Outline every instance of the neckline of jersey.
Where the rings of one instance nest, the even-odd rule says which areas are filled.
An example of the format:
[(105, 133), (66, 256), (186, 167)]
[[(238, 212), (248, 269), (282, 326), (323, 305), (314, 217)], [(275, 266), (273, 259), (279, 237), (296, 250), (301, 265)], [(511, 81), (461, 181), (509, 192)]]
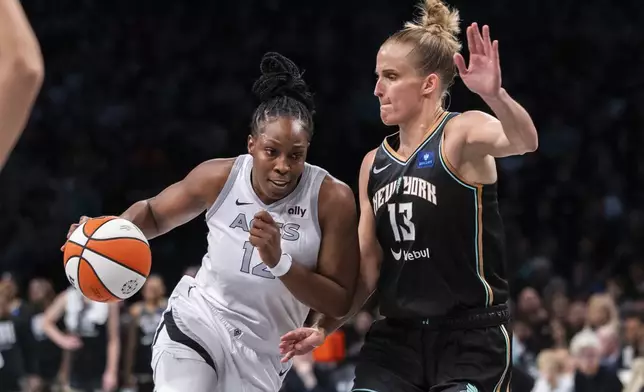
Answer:
[(434, 124), (425, 134), (422, 141), (409, 157), (405, 158), (398, 154), (396, 150), (392, 148), (388, 141), (388, 138), (400, 134), (400, 131), (386, 137), (382, 143), (384, 151), (397, 163), (403, 165), (407, 165), (416, 155), (438, 132), (437, 132), (444, 124), (448, 118), (451, 112), (445, 111)]

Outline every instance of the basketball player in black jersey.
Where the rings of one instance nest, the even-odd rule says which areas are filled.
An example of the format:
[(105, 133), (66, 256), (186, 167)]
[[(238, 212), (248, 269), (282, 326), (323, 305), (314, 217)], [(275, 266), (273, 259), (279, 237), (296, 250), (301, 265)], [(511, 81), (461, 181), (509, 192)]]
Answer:
[[(52, 341), (47, 336), (44, 332), (42, 326), (45, 311), (52, 303), (55, 298), (55, 292), (50, 281), (41, 278), (37, 278), (30, 281), (28, 292), (29, 302), (27, 306), (27, 311), (32, 332), (35, 342), (35, 351), (37, 352), (38, 388), (31, 392), (48, 392), (55, 388), (61, 365), (62, 357), (62, 350)], [(58, 325), (59, 328), (64, 328), (63, 320), (59, 320)]]
[[(489, 27), (484, 26), (481, 33), (476, 23), (467, 28), (470, 65), (466, 67), (456, 35), (459, 31), (459, 15), (438, 0), (425, 0), (421, 6), (422, 14), (417, 22), (408, 23), (381, 46), (377, 56), (375, 96), (380, 100), (382, 121), (387, 125), (397, 125), (400, 131), (386, 138), (381, 146), (367, 154), (361, 167), (359, 185), (361, 212), (359, 229), (361, 254), (361, 278), (356, 292), (354, 313), (376, 289), (381, 313), (385, 318), (374, 323), (368, 334), (357, 366), (353, 390), (374, 392), (465, 391), (505, 392), (509, 390), (511, 370), (508, 299), (508, 286), (505, 273), (504, 236), (497, 200), (495, 158), (522, 154), (536, 150), (538, 142), (535, 126), (527, 112), (502, 89), (497, 41), (491, 42)], [(282, 338), (281, 348), (286, 359), (309, 350), (345, 321), (322, 317), (315, 328), (295, 330)], [(443, 106), (443, 99), (456, 74), (455, 63), (464, 84), (487, 103), (497, 117), (481, 112), (448, 113)]]
[(0, 282), (0, 392), (17, 392), (23, 390), (33, 391), (36, 385), (37, 359), (34, 339), (28, 324), (28, 319), (12, 315), (10, 309), (10, 286), (5, 282)]
[(0, 172), (25, 126), (32, 107), (42, 84), (44, 69), (40, 48), (37, 40), (18, 0), (0, 0), (0, 143)]
[(154, 388), (151, 364), (152, 360), (152, 345), (155, 333), (167, 304), (165, 296), (165, 286), (160, 276), (156, 275), (150, 275), (141, 291), (142, 291), (143, 300), (132, 305), (129, 310), (131, 318), (125, 355), (124, 374), (124, 379), (128, 387), (136, 387), (137, 392), (152, 392)]
[[(113, 303), (109, 304), (91, 301), (83, 297), (79, 290), (70, 287), (56, 297), (51, 306), (47, 309), (43, 318), (43, 330), (50, 339), (64, 350), (69, 351), (69, 380), (70, 392), (109, 392), (115, 390), (117, 385), (118, 367), (120, 352), (119, 319), (118, 304)], [(62, 317), (67, 333), (60, 330), (57, 323)]]

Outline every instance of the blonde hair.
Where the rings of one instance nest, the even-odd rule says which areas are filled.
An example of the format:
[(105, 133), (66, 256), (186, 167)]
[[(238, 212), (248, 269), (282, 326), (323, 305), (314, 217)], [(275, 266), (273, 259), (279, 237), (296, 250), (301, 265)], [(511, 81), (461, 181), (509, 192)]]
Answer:
[(416, 68), (421, 74), (426, 75), (437, 73), (441, 80), (442, 93), (446, 92), (453, 82), (457, 71), (452, 57), (460, 51), (462, 46), (457, 37), (460, 32), (460, 18), (458, 10), (450, 8), (440, 0), (421, 0), (417, 7), (421, 12), (414, 22), (406, 22), (403, 28), (391, 36), (385, 43), (390, 42), (410, 43), (414, 46), (412, 53), (416, 62)]
[[(600, 309), (606, 312), (608, 316), (607, 324), (611, 325), (618, 330), (620, 326), (619, 313), (617, 307), (613, 298), (608, 294), (602, 293), (600, 294), (595, 294), (591, 296), (588, 302), (587, 309), (587, 315), (590, 315), (593, 309)], [(586, 325), (592, 327), (600, 327), (596, 326)], [(587, 322), (588, 325), (588, 319)]]

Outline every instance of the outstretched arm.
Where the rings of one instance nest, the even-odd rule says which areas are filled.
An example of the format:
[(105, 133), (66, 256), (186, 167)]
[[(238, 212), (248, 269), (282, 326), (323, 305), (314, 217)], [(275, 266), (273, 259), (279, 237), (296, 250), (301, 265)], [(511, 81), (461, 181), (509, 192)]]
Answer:
[(214, 159), (201, 164), (191, 171), (183, 180), (168, 187), (155, 197), (135, 203), (123, 213), (121, 217), (134, 223), (144, 234), (150, 240), (190, 221), (206, 210), (209, 206), (213, 204), (224, 185), (235, 159)]
[(469, 52), (469, 66), (466, 66), (462, 55), (456, 54), (454, 58), (460, 76), (466, 86), (472, 91), (478, 94), (485, 101), (495, 114), (497, 118), (478, 111), (465, 112), (459, 119), (465, 130), (465, 153), (483, 156), (490, 155), (496, 157), (502, 157), (523, 154), (537, 150), (538, 144), (538, 137), (535, 125), (527, 111), (506, 92), (501, 83), (501, 72), (498, 47), (498, 41), (491, 41), (489, 27), (484, 25), (481, 33), (475, 22), (467, 28), (467, 37)]
[(0, 171), (24, 128), (35, 100), (42, 84), (44, 73), (43, 60), (38, 42), (18, 0), (0, 0), (0, 145)]
[[(221, 191), (230, 173), (235, 159), (232, 159), (215, 159), (204, 162), (191, 171), (184, 179), (170, 186), (153, 198), (139, 201), (135, 203), (124, 212), (120, 217), (134, 223), (143, 233), (148, 240), (166, 233), (179, 226), (183, 225), (196, 217), (212, 205)], [(84, 215), (78, 223), (72, 224), (67, 234), (67, 239), (78, 226), (89, 219)], [(64, 250), (65, 244), (60, 250)]]

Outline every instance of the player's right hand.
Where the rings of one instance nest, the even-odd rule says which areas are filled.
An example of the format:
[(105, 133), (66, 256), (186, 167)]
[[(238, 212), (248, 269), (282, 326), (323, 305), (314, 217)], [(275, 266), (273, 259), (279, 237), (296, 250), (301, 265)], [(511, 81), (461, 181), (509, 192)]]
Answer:
[(323, 329), (317, 328), (298, 328), (287, 333), (281, 337), (281, 341), (279, 346), (281, 355), (284, 355), (280, 362), (284, 363), (287, 362), (297, 355), (302, 355), (310, 352), (317, 347), (323, 344), (326, 337)]
[(62, 338), (62, 339), (60, 343), (61, 348), (65, 350), (71, 351), (76, 350), (82, 347), (83, 345), (82, 341), (76, 336), (71, 335), (67, 335)]
[[(75, 223), (71, 225), (66, 236), (66, 239), (68, 239), (74, 231), (77, 228), (82, 224), (86, 222), (86, 221), (90, 218), (86, 216), (82, 216), (79, 221), (78, 223)], [(64, 243), (61, 248), (61, 251), (64, 251), (65, 245)]]

